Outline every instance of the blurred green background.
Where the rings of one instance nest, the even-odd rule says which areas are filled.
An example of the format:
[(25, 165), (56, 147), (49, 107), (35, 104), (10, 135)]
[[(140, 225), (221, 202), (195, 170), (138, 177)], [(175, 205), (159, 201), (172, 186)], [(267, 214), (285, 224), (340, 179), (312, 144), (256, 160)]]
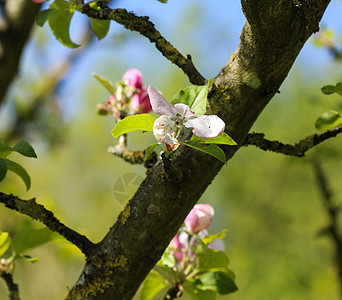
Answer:
[[(212, 204), (217, 212), (208, 232), (214, 233), (224, 228), (229, 229), (225, 241), (227, 253), (231, 261), (230, 267), (235, 273), (239, 291), (217, 299), (251, 299), (255, 300), (304, 299), (339, 299), (338, 273), (333, 259), (334, 249), (328, 236), (318, 237), (318, 232), (328, 224), (328, 216), (324, 209), (312, 165), (312, 158), (319, 159), (328, 177), (337, 204), (341, 204), (342, 136), (330, 140), (310, 151), (305, 158), (295, 158), (263, 151), (251, 146), (242, 148), (220, 173), (199, 201)], [(99, 117), (95, 111), (96, 104), (106, 101), (108, 94), (89, 74), (93, 71), (104, 75), (114, 81), (119, 81), (127, 68), (136, 67), (143, 71), (145, 85), (150, 84), (162, 91), (167, 99), (189, 83), (181, 71), (164, 59), (145, 39), (134, 33), (124, 31), (120, 26), (113, 24), (110, 35), (101, 42), (92, 41), (73, 62), (65, 78), (57, 84), (52, 97), (47, 95), (37, 119), (29, 120), (22, 132), (24, 138), (30, 141), (38, 153), (38, 160), (17, 158), (32, 177), (32, 188), (28, 193), (19, 178), (11, 174), (0, 185), (1, 191), (14, 194), (26, 199), (36, 197), (38, 202), (53, 211), (62, 222), (96, 242), (102, 239), (124, 206), (114, 198), (114, 185), (124, 174), (135, 173), (144, 177), (145, 169), (141, 166), (132, 166), (107, 153), (107, 148), (117, 142), (110, 136), (115, 121), (110, 117)], [(342, 99), (339, 95), (325, 96), (319, 90), (324, 85), (341, 81), (341, 64), (332, 60), (324, 49), (317, 49), (310, 40), (280, 91), (254, 125), (252, 131), (265, 133), (267, 138), (293, 144), (308, 135), (315, 133), (314, 122), (319, 115), (330, 109), (342, 111)], [(227, 7), (227, 3), (217, 0), (211, 6), (203, 1), (190, 1), (186, 4), (170, 3), (164, 6), (156, 1), (146, 1), (147, 5), (126, 1), (138, 15), (150, 14), (157, 26), (184, 54), (191, 53), (195, 63), (206, 77), (214, 77), (224, 65), (237, 46), (239, 33), (244, 20), (238, 2), (224, 16), (217, 7)], [(16, 264), (14, 279), (19, 285), (22, 299), (30, 300), (62, 299), (77, 280), (83, 266), (83, 255), (69, 243), (54, 242), (28, 253), (41, 259), (36, 263), (20, 262)], [(0, 115), (1, 136), (11, 136), (17, 109), (25, 112), (51, 73), (51, 65), (58, 65), (73, 51), (64, 48), (55, 41), (47, 28), (36, 28), (31, 41), (24, 54), (20, 74), (11, 89)], [(13, 234), (27, 227), (41, 228), (40, 224), (0, 206), (0, 230)], [(133, 133), (128, 136), (129, 148), (141, 150), (154, 141), (152, 134)], [(77, 17), (71, 31), (74, 40), (80, 39), (86, 26), (85, 18)], [(335, 4), (324, 21), (327, 26), (333, 25), (337, 32), (341, 24), (333, 23), (336, 10), (341, 10), (341, 4)], [(0, 280), (0, 300), (7, 300), (7, 288)], [(114, 4), (126, 6), (121, 0)], [(17, 137), (13, 136), (11, 143), (15, 143)]]

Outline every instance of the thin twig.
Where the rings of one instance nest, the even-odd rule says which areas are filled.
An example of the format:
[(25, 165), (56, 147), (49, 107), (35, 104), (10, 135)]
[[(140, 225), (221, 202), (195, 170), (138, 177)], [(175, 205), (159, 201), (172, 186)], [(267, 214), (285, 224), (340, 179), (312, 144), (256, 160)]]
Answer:
[(314, 159), (312, 162), (318, 185), (322, 195), (323, 204), (329, 218), (329, 224), (323, 232), (328, 233), (332, 240), (335, 248), (335, 255), (338, 269), (339, 281), (341, 297), (342, 297), (342, 238), (340, 234), (338, 224), (339, 210), (337, 206), (332, 202), (333, 194), (327, 180), (327, 178), (318, 159)]
[(19, 290), (18, 286), (13, 280), (12, 274), (5, 271), (3, 273), (0, 269), (0, 276), (5, 282), (9, 291), (9, 299), (12, 300), (20, 300), (19, 294)]
[(320, 134), (316, 134), (308, 136), (297, 143), (293, 145), (289, 144), (285, 144), (281, 142), (277, 141), (271, 141), (264, 138), (265, 135), (262, 133), (254, 133), (248, 134), (244, 144), (244, 146), (253, 145), (261, 149), (266, 151), (270, 151), (283, 154), (292, 156), (303, 157), (307, 151), (317, 145), (330, 138), (335, 137), (342, 132), (342, 124), (334, 129), (328, 130)]
[(44, 208), (44, 206), (37, 204), (35, 198), (28, 200), (23, 200), (11, 194), (10, 195), (6, 194), (0, 192), (0, 203), (3, 203), (8, 208), (19, 212), (32, 218), (33, 219), (41, 222), (45, 225), (51, 230), (58, 233), (74, 244), (76, 246), (88, 257), (94, 251), (95, 245), (84, 236), (76, 232), (63, 224), (56, 218), (52, 212)]
[(169, 60), (183, 70), (183, 71), (188, 77), (192, 84), (201, 85), (205, 85), (206, 80), (195, 67), (193, 63), (190, 55), (184, 56), (156, 30), (154, 24), (150, 22), (148, 17), (139, 17), (132, 13), (124, 9), (111, 9), (107, 7), (104, 7), (100, 10), (96, 10), (90, 7), (89, 2), (83, 6), (82, 11), (85, 14), (90, 17), (102, 20), (112, 20), (122, 25), (129, 30), (138, 32), (150, 40), (163, 55)]

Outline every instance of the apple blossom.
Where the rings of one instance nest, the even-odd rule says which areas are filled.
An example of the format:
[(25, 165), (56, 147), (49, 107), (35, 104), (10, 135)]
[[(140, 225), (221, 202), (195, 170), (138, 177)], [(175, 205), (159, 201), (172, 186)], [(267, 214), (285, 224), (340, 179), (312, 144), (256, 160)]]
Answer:
[(140, 114), (141, 113), (147, 113), (151, 111), (153, 109), (152, 108), (149, 97), (147, 92), (147, 88), (145, 87), (143, 87), (140, 92), (140, 93), (134, 95), (131, 101), (130, 105), (134, 110), (138, 110)]
[(142, 89), (142, 74), (140, 71), (140, 70), (133, 68), (134, 69), (129, 69), (125, 72), (123, 76), (123, 80), (127, 85), (135, 87), (137, 89)]
[(208, 204), (196, 204), (185, 219), (184, 224), (188, 232), (195, 234), (207, 228), (211, 223), (214, 214), (214, 210), (212, 206)]
[(204, 115), (197, 117), (190, 109), (188, 105), (180, 103), (175, 104), (174, 106), (167, 101), (165, 99), (162, 95), (151, 86), (148, 86), (147, 90), (149, 95), (153, 111), (161, 116), (156, 120), (153, 128), (153, 132), (157, 140), (163, 142), (167, 145), (168, 150), (176, 150), (179, 144), (177, 138), (180, 132), (184, 127), (191, 128), (194, 134), (199, 137), (207, 139), (212, 137), (216, 137), (224, 131), (225, 127), (224, 121), (215, 115)]

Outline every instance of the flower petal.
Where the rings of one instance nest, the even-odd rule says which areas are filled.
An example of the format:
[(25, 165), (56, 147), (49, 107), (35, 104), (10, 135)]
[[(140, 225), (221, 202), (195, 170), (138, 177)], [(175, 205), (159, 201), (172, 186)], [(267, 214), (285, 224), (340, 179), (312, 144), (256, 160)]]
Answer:
[(132, 86), (138, 89), (141, 89), (142, 87), (142, 73), (137, 69), (128, 69), (123, 76), (123, 80), (127, 85)]
[(173, 105), (172, 105), (167, 101), (166, 101), (162, 95), (151, 86), (149, 85), (147, 89), (153, 111), (158, 114), (161, 115), (176, 116), (176, 110)]
[(184, 123), (185, 127), (189, 128), (193, 128), (193, 133), (198, 137), (207, 139), (212, 137), (216, 137), (217, 136), (223, 132), (225, 128), (225, 124), (224, 121), (217, 116), (215, 115), (203, 115), (201, 116), (196, 118), (192, 118), (188, 120), (188, 121)]
[(155, 137), (158, 141), (162, 142), (169, 146), (170, 149), (175, 150), (177, 149), (180, 144), (178, 140), (174, 136), (176, 128), (174, 128), (174, 122), (168, 116), (164, 115), (163, 115), (157, 119), (154, 123), (153, 129), (153, 133)]
[(193, 116), (195, 114), (191, 112), (189, 106), (185, 104), (181, 103), (178, 103), (174, 105), (175, 109), (176, 109), (176, 113), (180, 115), (182, 118), (187, 117)]

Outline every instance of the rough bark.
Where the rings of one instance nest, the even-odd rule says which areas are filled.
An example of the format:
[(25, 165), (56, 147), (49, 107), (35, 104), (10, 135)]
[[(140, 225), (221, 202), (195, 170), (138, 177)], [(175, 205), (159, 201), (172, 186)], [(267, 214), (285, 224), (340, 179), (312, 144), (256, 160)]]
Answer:
[[(87, 258), (85, 267), (78, 281), (68, 295), (67, 299), (131, 299), (145, 277), (157, 261), (191, 209), (220, 170), (223, 164), (211, 157), (195, 150), (181, 146), (171, 161), (164, 160), (157, 163), (141, 185), (103, 241), (97, 245), (97, 254)], [(252, 125), (282, 84), (302, 47), (309, 36), (318, 29), (318, 24), (329, 1), (280, 0), (276, 1), (266, 0), (243, 0), (242, 4), (247, 20), (240, 38), (240, 44), (228, 63), (214, 80), (214, 85), (209, 95), (210, 112), (217, 114), (225, 120), (228, 134), (234, 138), (238, 145), (242, 145)], [(232, 158), (239, 147), (223, 147), (228, 159)]]
[(30, 0), (6, 0), (3, 5), (3, 9), (0, 21), (0, 104), (3, 102), (7, 89), (18, 71), (18, 67), (22, 51), (27, 41), (36, 16), (40, 9), (41, 5), (37, 4)]

